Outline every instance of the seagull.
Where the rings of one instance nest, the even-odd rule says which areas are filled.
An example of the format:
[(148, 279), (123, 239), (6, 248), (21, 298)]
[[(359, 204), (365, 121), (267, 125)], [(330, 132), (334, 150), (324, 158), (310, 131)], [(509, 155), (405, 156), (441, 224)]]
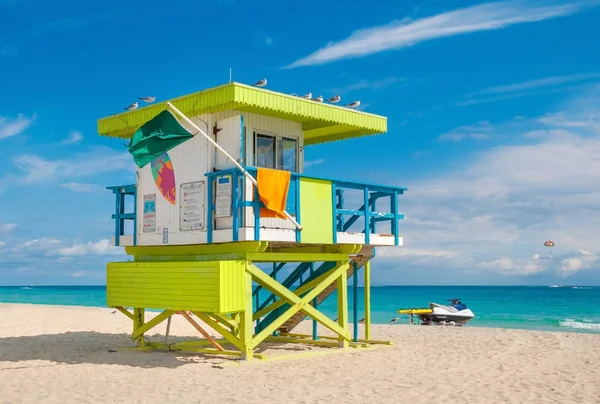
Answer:
[(341, 99), (340, 95), (337, 95), (333, 97), (329, 99), (328, 98), (328, 102), (333, 103), (333, 104), (338, 103)]
[(145, 101), (146, 103), (150, 103), (154, 102), (156, 97), (152, 96), (150, 97), (141, 97), (138, 99)]
[(397, 323), (399, 320), (399, 318), (397, 317), (393, 318), (389, 321), (390, 324)]
[(265, 78), (261, 80), (259, 80), (256, 84), (255, 82), (254, 86), (259, 87), (263, 87), (267, 85), (267, 79)]
[(356, 100), (358, 101), (354, 101), (348, 104), (345, 105), (352, 108), (355, 108), (359, 106), (361, 102), (360, 100)]
[(138, 108), (139, 103), (136, 100), (136, 102), (132, 104), (125, 108), (125, 109), (130, 111), (134, 110)]
[(323, 97), (321, 94), (320, 96), (312, 99), (314, 101), (319, 102), (323, 102)]
[(313, 98), (312, 97), (312, 92), (308, 92), (308, 93), (302, 96), (302, 98), (309, 99)]

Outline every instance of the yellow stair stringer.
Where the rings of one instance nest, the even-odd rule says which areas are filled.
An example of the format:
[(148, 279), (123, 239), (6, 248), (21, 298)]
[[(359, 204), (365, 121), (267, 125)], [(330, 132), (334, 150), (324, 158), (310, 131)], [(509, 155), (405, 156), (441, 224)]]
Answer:
[[(369, 246), (363, 246), (356, 256), (352, 257), (347, 272), (347, 278), (350, 278), (354, 272), (354, 263), (356, 262), (357, 266), (357, 270), (360, 270), (368, 260), (369, 261), (373, 256), (373, 247)], [(284, 333), (289, 333), (306, 318), (306, 314), (300, 311), (299, 311), (281, 326), (277, 331)], [(334, 282), (321, 292), (317, 297), (317, 307), (337, 289), (337, 281)]]

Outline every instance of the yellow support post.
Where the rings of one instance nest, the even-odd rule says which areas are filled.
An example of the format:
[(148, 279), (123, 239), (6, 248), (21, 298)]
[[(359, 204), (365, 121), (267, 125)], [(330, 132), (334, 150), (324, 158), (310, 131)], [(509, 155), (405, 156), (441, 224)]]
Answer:
[[(240, 348), (242, 352), (241, 359), (248, 361), (253, 359), (253, 346), (252, 342), (253, 336), (253, 308), (252, 285), (252, 275), (250, 272), (246, 272), (243, 279), (246, 288), (244, 296), (245, 305), (245, 309), (239, 316), (239, 339), (241, 344)], [(248, 266), (253, 265), (249, 263)]]
[[(348, 307), (347, 284), (347, 276), (346, 271), (340, 275), (337, 281), (338, 305), (338, 323), (340, 327), (344, 329), (348, 334)], [(350, 345), (348, 343), (349, 341), (340, 335), (338, 339), (340, 348), (346, 348)]]
[(364, 264), (364, 299), (365, 323), (364, 330), (365, 340), (369, 340), (371, 336), (371, 318), (370, 295), (370, 284), (371, 282), (370, 277), (370, 273), (371, 267), (370, 260), (367, 260)]
[[(133, 333), (137, 332), (136, 331), (144, 326), (145, 309), (143, 308), (136, 308), (138, 307), (134, 308), (134, 318)], [(143, 332), (142, 334), (134, 338), (136, 339), (138, 348), (140, 348), (144, 347), (144, 337)]]

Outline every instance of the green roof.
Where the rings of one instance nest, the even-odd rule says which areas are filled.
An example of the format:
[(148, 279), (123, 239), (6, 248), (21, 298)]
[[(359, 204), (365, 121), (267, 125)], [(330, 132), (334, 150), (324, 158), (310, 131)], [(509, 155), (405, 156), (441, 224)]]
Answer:
[[(303, 98), (233, 82), (227, 84), (168, 100), (183, 113), (190, 117), (202, 114), (230, 110), (253, 113), (302, 123), (305, 138), (304, 145), (310, 145), (364, 136), (385, 133), (387, 129), (387, 117), (367, 113), (344, 107), (324, 103), (320, 103)], [(130, 138), (136, 130), (166, 108), (165, 101), (104, 118), (98, 120), (98, 133), (103, 136)]]

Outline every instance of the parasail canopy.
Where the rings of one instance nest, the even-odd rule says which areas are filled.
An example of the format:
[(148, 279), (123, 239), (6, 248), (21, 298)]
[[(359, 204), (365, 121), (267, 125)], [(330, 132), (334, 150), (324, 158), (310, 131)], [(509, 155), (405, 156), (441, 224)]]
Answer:
[(555, 243), (553, 241), (549, 240), (548, 240), (544, 242), (544, 246), (549, 247), (554, 247)]

